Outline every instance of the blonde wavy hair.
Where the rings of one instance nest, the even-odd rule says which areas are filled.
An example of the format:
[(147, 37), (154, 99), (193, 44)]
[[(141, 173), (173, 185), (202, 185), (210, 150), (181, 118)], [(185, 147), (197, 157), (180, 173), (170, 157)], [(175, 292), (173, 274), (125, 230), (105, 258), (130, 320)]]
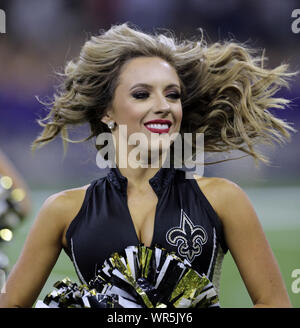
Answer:
[(68, 138), (67, 127), (89, 123), (90, 133), (88, 137), (77, 142), (87, 141), (103, 132), (111, 132), (101, 120), (113, 98), (122, 66), (128, 60), (142, 56), (162, 58), (174, 67), (183, 86), (182, 101), (183, 115), (180, 133), (204, 133), (204, 151), (213, 153), (239, 150), (253, 157), (256, 163), (260, 160), (269, 163), (267, 158), (254, 149), (255, 144), (265, 144), (282, 143), (290, 139), (290, 131), (296, 132), (291, 124), (274, 116), (269, 110), (276, 108), (285, 108), (290, 100), (276, 97), (277, 91), (283, 87), (288, 87), (288, 81), (295, 73), (288, 72), (288, 64), (283, 64), (272, 69), (266, 69), (264, 53), (260, 54), (246, 45), (231, 41), (218, 42), (208, 45), (201, 32), (200, 40), (179, 40), (169, 31), (162, 33), (148, 34), (126, 24), (116, 25), (85, 42), (77, 59), (68, 62), (63, 73), (63, 82), (57, 90), (52, 101), (44, 104), (49, 110), (48, 116), (37, 121), (43, 128), (42, 133), (35, 139), (32, 145), (33, 150), (53, 140), (60, 133), (64, 142), (75, 142)]

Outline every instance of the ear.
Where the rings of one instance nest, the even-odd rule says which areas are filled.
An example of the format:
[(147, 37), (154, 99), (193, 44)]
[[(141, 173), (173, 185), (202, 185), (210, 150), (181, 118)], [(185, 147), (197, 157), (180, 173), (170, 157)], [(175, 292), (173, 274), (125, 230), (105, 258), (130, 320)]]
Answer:
[(102, 122), (106, 124), (109, 124), (107, 123), (111, 120), (109, 116), (108, 115), (104, 115), (101, 119), (101, 123)]
[(112, 115), (111, 116), (112, 111), (111, 109), (107, 109), (105, 113), (101, 119), (101, 123), (102, 122), (106, 124), (108, 124), (108, 122), (113, 120)]

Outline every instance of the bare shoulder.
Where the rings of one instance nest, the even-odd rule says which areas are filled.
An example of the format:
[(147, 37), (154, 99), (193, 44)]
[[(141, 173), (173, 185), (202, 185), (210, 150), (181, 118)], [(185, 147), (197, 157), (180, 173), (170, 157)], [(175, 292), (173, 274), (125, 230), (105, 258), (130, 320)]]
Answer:
[(41, 211), (46, 211), (52, 214), (56, 217), (65, 218), (71, 216), (76, 215), (81, 206), (84, 199), (85, 193), (89, 185), (88, 185), (77, 188), (74, 188), (61, 191), (51, 195), (44, 201)]
[(208, 196), (212, 196), (213, 195), (223, 198), (233, 193), (237, 193), (242, 192), (242, 190), (237, 184), (230, 180), (225, 178), (217, 177), (203, 177), (195, 175), (195, 180), (197, 181), (198, 185), (202, 191), (203, 192), (208, 194)]
[(56, 212), (57, 214), (61, 214), (65, 216), (67, 214), (72, 214), (77, 211), (77, 209), (81, 207), (83, 201), (85, 196), (85, 193), (89, 185), (86, 185), (81, 187), (64, 190), (51, 195), (44, 201), (43, 207), (50, 211)]
[(65, 235), (68, 228), (71, 222), (75, 217), (78, 213), (83, 203), (86, 191), (89, 186), (90, 185), (86, 185), (81, 187), (64, 190), (51, 195), (45, 200), (42, 206), (38, 216), (38, 220), (43, 224), (49, 228), (51, 228), (51, 226), (55, 226), (55, 229), (60, 236), (60, 241), (63, 246), (66, 247), (66, 240)]
[(246, 194), (240, 186), (234, 182), (228, 179), (219, 177), (201, 177), (195, 175), (195, 179), (197, 182), (199, 187), (214, 209), (220, 218), (223, 219), (229, 211), (234, 209), (236, 207), (233, 204), (237, 205), (239, 202), (240, 206), (250, 205), (250, 201)]
[(65, 233), (69, 225), (74, 218), (78, 213), (83, 203), (86, 191), (89, 186), (90, 185), (86, 185), (81, 187), (64, 190), (54, 194), (50, 195), (44, 202), (40, 211), (39, 215), (42, 220), (47, 220), (47, 225), (52, 224), (48, 221), (49, 217), (61, 232), (62, 230), (62, 244), (66, 246)]

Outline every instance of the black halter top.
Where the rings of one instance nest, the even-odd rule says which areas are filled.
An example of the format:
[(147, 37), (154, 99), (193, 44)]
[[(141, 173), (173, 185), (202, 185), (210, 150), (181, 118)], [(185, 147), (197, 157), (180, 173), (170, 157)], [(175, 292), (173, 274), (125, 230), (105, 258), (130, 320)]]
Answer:
[[(158, 197), (158, 202), (156, 207), (153, 236), (151, 247), (157, 245), (177, 254), (181, 258), (189, 261), (194, 269), (200, 273), (205, 273), (218, 290), (222, 259), (228, 249), (225, 241), (221, 222), (213, 208), (199, 187), (196, 179), (187, 179), (183, 169), (161, 167), (157, 172), (148, 182)], [(110, 169), (106, 176), (93, 181), (87, 189), (83, 203), (80, 210), (69, 226), (66, 236), (69, 249), (65, 250), (73, 262), (78, 276), (81, 282), (86, 284), (95, 276), (96, 264), (101, 265), (113, 252), (120, 252), (130, 245), (136, 245), (140, 243), (127, 205), (127, 178), (122, 175), (119, 169), (115, 167)]]

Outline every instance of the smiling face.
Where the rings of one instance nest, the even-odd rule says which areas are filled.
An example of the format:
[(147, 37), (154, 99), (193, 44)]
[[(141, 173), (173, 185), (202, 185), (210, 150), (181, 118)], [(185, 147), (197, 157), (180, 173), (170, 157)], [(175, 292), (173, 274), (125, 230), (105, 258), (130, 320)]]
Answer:
[(129, 60), (122, 68), (114, 95), (111, 107), (108, 109), (107, 114), (102, 120), (104, 122), (114, 121), (117, 125), (112, 132), (117, 141), (120, 133), (119, 125), (126, 125), (127, 129), (127, 142), (129, 137), (134, 133), (142, 133), (147, 138), (149, 147), (151, 144), (151, 136), (158, 135), (163, 138), (167, 133), (170, 137), (174, 132), (179, 132), (182, 118), (181, 93), (180, 81), (174, 68), (164, 60), (158, 57), (140, 57)]

